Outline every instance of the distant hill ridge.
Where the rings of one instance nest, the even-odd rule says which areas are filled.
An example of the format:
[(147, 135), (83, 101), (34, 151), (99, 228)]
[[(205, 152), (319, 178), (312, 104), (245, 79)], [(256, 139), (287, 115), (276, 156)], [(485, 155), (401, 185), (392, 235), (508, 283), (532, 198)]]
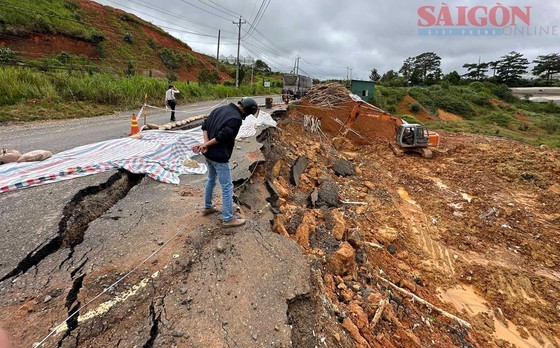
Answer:
[[(23, 2), (16, 0), (0, 0), (0, 47), (9, 48), (17, 58), (13, 60), (19, 64), (27, 62), (47, 66), (81, 66), (91, 69), (156, 76), (195, 81), (202, 71), (215, 69), (215, 58), (194, 51), (185, 43), (175, 38), (158, 27), (126, 12), (88, 0), (31, 0)], [(220, 80), (230, 79), (227, 72), (220, 72)]]

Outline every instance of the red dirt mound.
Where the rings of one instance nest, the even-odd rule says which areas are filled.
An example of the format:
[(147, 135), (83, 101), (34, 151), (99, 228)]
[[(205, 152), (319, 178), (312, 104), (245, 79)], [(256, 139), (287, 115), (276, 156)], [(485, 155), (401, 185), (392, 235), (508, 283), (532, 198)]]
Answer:
[[(389, 114), (385, 114), (378, 111), (362, 107), (360, 114), (353, 125), (352, 129), (364, 137), (364, 140), (371, 140), (372, 138), (391, 139), (394, 137), (398, 121), (396, 117)], [(342, 129), (342, 126), (334, 120), (336, 119), (343, 123), (347, 120), (352, 110), (358, 103), (352, 101), (343, 103), (336, 108), (332, 109), (315, 107), (303, 100), (298, 107), (298, 111), (302, 114), (311, 115), (321, 120), (321, 126), (323, 131), (335, 137)], [(347, 136), (353, 140), (359, 141), (361, 139), (350, 131)]]

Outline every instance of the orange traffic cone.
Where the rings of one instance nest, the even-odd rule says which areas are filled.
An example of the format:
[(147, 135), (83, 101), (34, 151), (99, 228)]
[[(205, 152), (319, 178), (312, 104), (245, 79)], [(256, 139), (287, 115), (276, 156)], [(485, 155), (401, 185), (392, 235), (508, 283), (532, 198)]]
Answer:
[(138, 122), (137, 118), (135, 114), (132, 115), (131, 125), (131, 129), (129, 135), (133, 135), (139, 133), (139, 129)]

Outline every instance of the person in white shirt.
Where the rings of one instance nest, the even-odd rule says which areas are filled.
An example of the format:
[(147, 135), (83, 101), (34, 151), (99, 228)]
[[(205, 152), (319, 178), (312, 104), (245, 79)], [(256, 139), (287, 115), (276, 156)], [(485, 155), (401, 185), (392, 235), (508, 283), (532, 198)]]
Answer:
[(175, 108), (176, 104), (175, 95), (176, 93), (180, 93), (180, 91), (176, 89), (173, 85), (169, 85), (165, 95), (166, 103), (166, 104), (171, 110), (171, 116), (170, 121), (175, 121)]

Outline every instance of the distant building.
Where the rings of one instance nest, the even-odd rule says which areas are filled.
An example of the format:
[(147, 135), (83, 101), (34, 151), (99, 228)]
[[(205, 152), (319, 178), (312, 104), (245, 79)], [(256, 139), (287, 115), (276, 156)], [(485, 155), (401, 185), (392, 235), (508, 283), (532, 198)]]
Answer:
[[(240, 55), (239, 60), (240, 65), (250, 66), (250, 65), (254, 64), (255, 60), (252, 56), (244, 57)], [(236, 57), (232, 55), (227, 56), (227, 57), (223, 55), (220, 55), (219, 60), (224, 63), (235, 64), (236, 60)]]
[(373, 81), (351, 80), (351, 89), (352, 93), (360, 97), (367, 102), (372, 102), (374, 95), (374, 88), (375, 84)]

